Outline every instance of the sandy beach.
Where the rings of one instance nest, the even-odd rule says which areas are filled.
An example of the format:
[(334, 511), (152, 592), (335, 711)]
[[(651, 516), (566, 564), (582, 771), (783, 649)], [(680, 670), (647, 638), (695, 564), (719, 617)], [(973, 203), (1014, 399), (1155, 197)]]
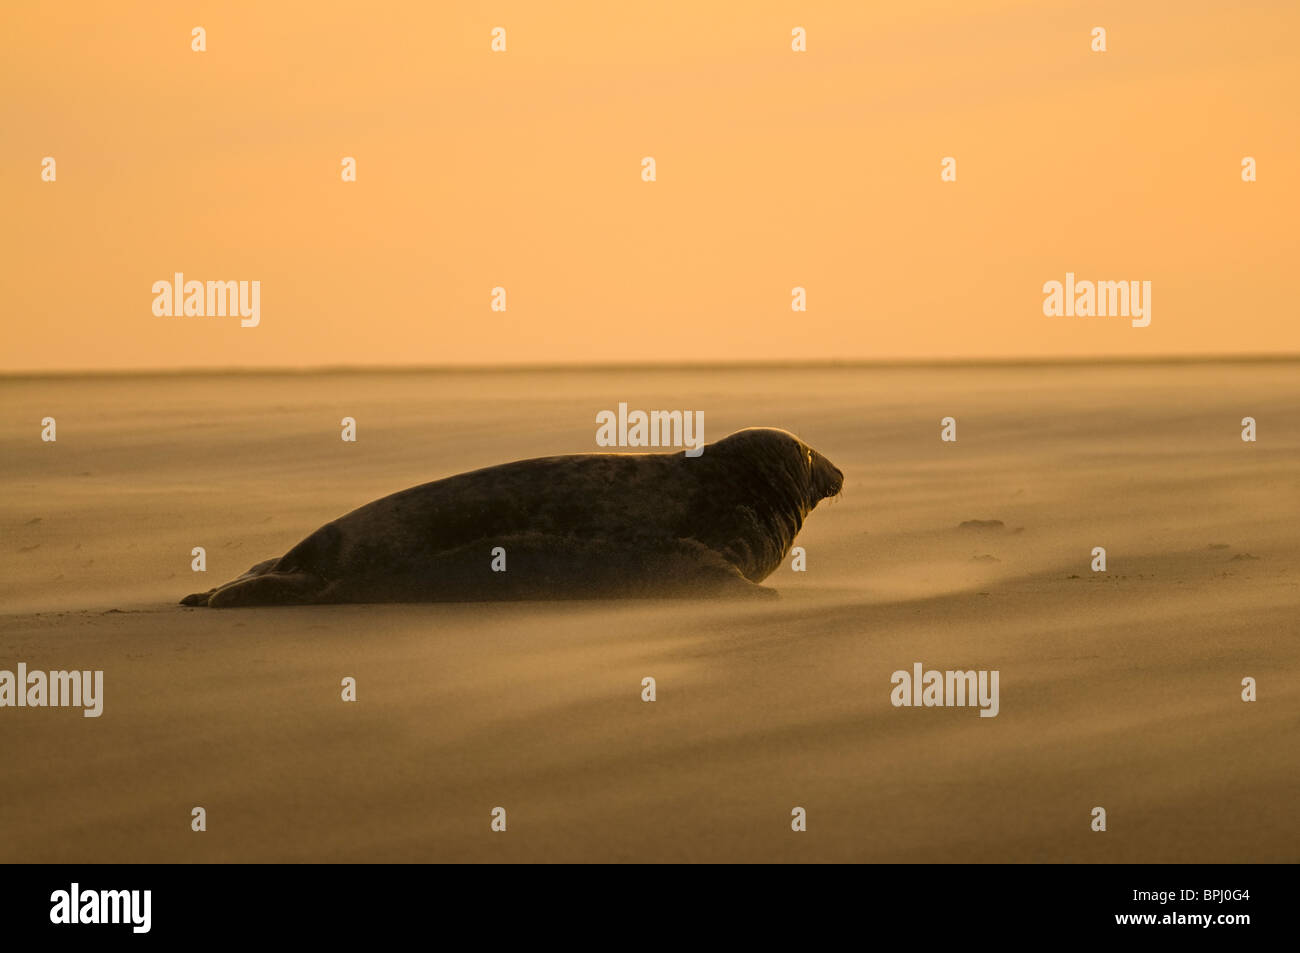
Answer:
[[(104, 670), (103, 716), (51, 708), (0, 708), (0, 860), (9, 862), (398, 861), (600, 861), (1203, 862), (1300, 861), (1300, 363), (1210, 363), (18, 377), (0, 379), (0, 668)], [(843, 496), (818, 507), (800, 535), (808, 570), (781, 569), (766, 581), (780, 600), (337, 606), (218, 610), (181, 608), (180, 597), (230, 579), (349, 509), (401, 488), (510, 459), (594, 450), (595, 414), (625, 401), (637, 407), (702, 409), (710, 442), (747, 425), (791, 429), (845, 472)], [(891, 705), (891, 672), (925, 667), (1000, 671), (1000, 713)], [(940, 441), (940, 418), (956, 417), (957, 442)], [(357, 419), (357, 442), (339, 440), (342, 417)], [(191, 572), (193, 547), (206, 547), (207, 573)], [(207, 809), (207, 831), (190, 831), (192, 807)], [(1242, 702), (1242, 678), (1258, 680), (1258, 702)], [(508, 810), (507, 832), (489, 830), (495, 806)], [(1258, 442), (1240, 439), (1244, 416), (1258, 421)], [(40, 440), (43, 417), (57, 419), (57, 442)], [(340, 700), (343, 677), (357, 679), (357, 702)], [(791, 831), (793, 807), (807, 809), (807, 832)], [(1090, 571), (1095, 546), (1106, 547), (1107, 572)], [(1107, 809), (1107, 831), (1090, 830), (1093, 807)], [(657, 701), (641, 701), (643, 677), (657, 679)]]

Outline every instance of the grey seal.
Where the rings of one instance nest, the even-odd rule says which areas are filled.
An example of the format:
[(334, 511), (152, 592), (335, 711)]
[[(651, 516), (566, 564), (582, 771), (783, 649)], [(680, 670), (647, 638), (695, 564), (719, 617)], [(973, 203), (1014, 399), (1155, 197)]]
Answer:
[(182, 605), (218, 607), (334, 603), (421, 602), (655, 596), (775, 595), (775, 591), (759, 585), (786, 557), (807, 516), (821, 500), (840, 494), (844, 474), (828, 460), (788, 431), (750, 427), (706, 446), (701, 457), (687, 457), (685, 453), (586, 453), (535, 458), (475, 470), (403, 490), (360, 507), (320, 527), (280, 557), (265, 560), (226, 585), (184, 597)]

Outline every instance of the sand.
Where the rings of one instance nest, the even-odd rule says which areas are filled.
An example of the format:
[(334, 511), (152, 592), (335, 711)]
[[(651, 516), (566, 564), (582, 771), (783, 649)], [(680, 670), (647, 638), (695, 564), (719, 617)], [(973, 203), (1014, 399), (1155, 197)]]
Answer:
[[(104, 670), (104, 714), (96, 720), (69, 709), (0, 708), (0, 860), (72, 862), (139, 861), (1296, 861), (1300, 856), (1295, 806), (1300, 795), (1300, 365), (1279, 362), (1003, 367), (570, 371), (22, 378), (0, 379), (0, 667)], [(216, 611), (176, 606), (181, 595), (225, 581), (356, 505), (409, 485), (519, 457), (594, 450), (595, 414), (617, 406), (704, 410), (708, 440), (752, 424), (792, 429), (846, 472), (844, 495), (815, 510), (801, 535), (808, 571), (779, 570), (768, 582), (782, 598), (749, 603), (659, 601), (316, 607)], [(982, 719), (973, 708), (894, 708), (890, 674), (913, 666), (1000, 671), (1000, 714)], [(940, 418), (957, 417), (958, 442), (940, 442)], [(190, 571), (192, 547), (207, 547), (208, 573)], [(341, 417), (357, 418), (357, 443), (339, 440)], [(1259, 442), (1240, 440), (1242, 416), (1257, 418)], [(39, 440), (42, 417), (57, 418), (57, 443)], [(1107, 572), (1090, 571), (1093, 546), (1107, 548)], [(343, 676), (357, 679), (357, 702), (339, 699)], [(807, 809), (807, 832), (790, 831), (793, 807)], [(507, 808), (507, 832), (489, 830), (495, 806)], [(207, 831), (191, 832), (192, 807), (207, 809)], [(1246, 676), (1258, 679), (1258, 702), (1240, 699)], [(1094, 806), (1106, 807), (1107, 831), (1090, 830)], [(657, 701), (640, 700), (644, 676), (657, 679)], [(968, 520), (1001, 520), (1002, 527), (960, 528)]]

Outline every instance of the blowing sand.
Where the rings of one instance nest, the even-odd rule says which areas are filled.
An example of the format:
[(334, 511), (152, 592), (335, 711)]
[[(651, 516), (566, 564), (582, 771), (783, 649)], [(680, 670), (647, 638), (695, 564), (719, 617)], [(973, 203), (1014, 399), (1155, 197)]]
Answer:
[[(1300, 364), (1263, 363), (1112, 366), (248, 375), (2, 379), (0, 486), (0, 668), (104, 670), (104, 714), (95, 720), (74, 709), (0, 708), (0, 859), (7, 861), (1294, 861), (1300, 858)], [(232, 610), (182, 609), (179, 597), (230, 579), (353, 507), (403, 487), (515, 458), (594, 450), (595, 414), (617, 406), (703, 409), (707, 440), (755, 424), (791, 429), (845, 471), (845, 493), (814, 511), (797, 543), (807, 549), (807, 572), (782, 569), (767, 580), (782, 599), (748, 604), (660, 601), (316, 607)], [(890, 674), (918, 662), (929, 668), (1000, 670), (1000, 714), (982, 719), (973, 708), (893, 708)], [(957, 443), (939, 441), (941, 417), (957, 417)], [(358, 443), (340, 441), (341, 417), (357, 418)], [(207, 547), (208, 573), (190, 571), (192, 547)], [(1240, 440), (1242, 417), (1258, 420), (1258, 443)], [(38, 439), (44, 416), (57, 418), (57, 443)], [(490, 832), (490, 810), (506, 807), (508, 831)], [(340, 701), (342, 677), (356, 677), (358, 702)], [(1090, 572), (1093, 546), (1106, 547), (1108, 571)], [(642, 677), (657, 679), (658, 701), (640, 701)], [(192, 807), (207, 809), (208, 831), (190, 831)], [(807, 809), (807, 832), (790, 831), (792, 807)], [(1094, 806), (1109, 813), (1106, 833), (1089, 829)], [(1240, 700), (1245, 676), (1258, 680), (1258, 702)]]

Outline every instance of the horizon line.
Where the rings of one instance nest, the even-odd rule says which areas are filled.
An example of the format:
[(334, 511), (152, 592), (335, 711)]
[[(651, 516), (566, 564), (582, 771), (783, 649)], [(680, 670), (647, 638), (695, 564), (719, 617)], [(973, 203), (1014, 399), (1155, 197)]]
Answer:
[(298, 366), (199, 366), (156, 368), (13, 370), (0, 368), (0, 379), (71, 377), (135, 377), (369, 374), (577, 372), (626, 371), (755, 370), (799, 369), (818, 370), (912, 368), (1042, 367), (1105, 365), (1249, 364), (1300, 362), (1300, 352), (1276, 354), (1245, 353), (1235, 354), (1054, 356), (1046, 357), (799, 359), (706, 360), (686, 362), (655, 361), (527, 362), (497, 364), (337, 364)]

